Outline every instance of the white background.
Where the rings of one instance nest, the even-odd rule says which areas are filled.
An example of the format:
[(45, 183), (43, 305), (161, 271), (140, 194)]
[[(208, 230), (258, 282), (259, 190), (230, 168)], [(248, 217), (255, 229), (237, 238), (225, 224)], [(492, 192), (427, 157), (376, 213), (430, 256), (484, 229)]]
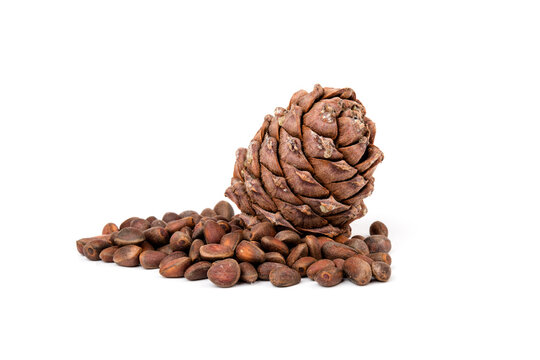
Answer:
[[(477, 358), (539, 358), (539, 284), (539, 106), (540, 90), (539, 9), (534, 2), (510, 1), (393, 2), (321, 1), (256, 2), (96, 1), (2, 1), (0, 7), (0, 114), (2, 254), (1, 259), (1, 358), (153, 359), (176, 358), (257, 359), (410, 358), (433, 359)], [(202, 210), (221, 200), (232, 175), (235, 148), (247, 145), (268, 112), (285, 105), (297, 89), (311, 90), (315, 82), (329, 87), (353, 87), (379, 129), (376, 141), (386, 158), (376, 171), (376, 191), (366, 202), (370, 213), (352, 226), (355, 233), (365, 234), (371, 221), (379, 219), (388, 224), (393, 245), (392, 281), (359, 288), (347, 282), (333, 288), (322, 288), (307, 280), (292, 288), (278, 289), (265, 282), (220, 290), (208, 282), (164, 279), (156, 272), (88, 261), (75, 250), (75, 239), (99, 233), (106, 222), (188, 209)]]

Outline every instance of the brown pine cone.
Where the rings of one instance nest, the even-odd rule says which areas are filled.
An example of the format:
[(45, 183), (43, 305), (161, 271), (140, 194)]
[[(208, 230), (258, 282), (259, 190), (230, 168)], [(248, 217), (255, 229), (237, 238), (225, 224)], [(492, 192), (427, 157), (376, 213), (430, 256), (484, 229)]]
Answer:
[(383, 153), (374, 145), (375, 123), (365, 116), (366, 110), (351, 88), (337, 89), (316, 85), (311, 93), (301, 90), (293, 95), (287, 109), (277, 107), (273, 116), (267, 115), (262, 126), (248, 146), (237, 150), (233, 178), (225, 195), (235, 202), (243, 213), (257, 217), (262, 220), (267, 219), (277, 226), (301, 232), (313, 233), (333, 237), (343, 233), (350, 233), (350, 223), (366, 214), (367, 210), (362, 200), (372, 193), (374, 184), (373, 171), (383, 159)]

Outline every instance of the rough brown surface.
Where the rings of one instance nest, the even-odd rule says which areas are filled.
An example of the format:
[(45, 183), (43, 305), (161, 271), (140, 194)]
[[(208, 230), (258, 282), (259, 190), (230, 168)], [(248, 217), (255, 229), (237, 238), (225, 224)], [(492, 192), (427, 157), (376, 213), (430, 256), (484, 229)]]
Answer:
[(367, 210), (362, 200), (372, 193), (374, 182), (373, 174), (377, 166), (383, 159), (383, 153), (374, 145), (375, 125), (366, 115), (364, 107), (351, 88), (337, 89), (316, 85), (311, 93), (301, 90), (293, 95), (287, 108), (276, 107), (273, 115), (267, 115), (261, 127), (247, 148), (238, 148), (231, 186), (226, 190), (226, 196), (235, 202), (243, 213), (268, 220), (277, 226), (302, 232), (332, 236), (350, 233), (350, 223), (366, 214)]

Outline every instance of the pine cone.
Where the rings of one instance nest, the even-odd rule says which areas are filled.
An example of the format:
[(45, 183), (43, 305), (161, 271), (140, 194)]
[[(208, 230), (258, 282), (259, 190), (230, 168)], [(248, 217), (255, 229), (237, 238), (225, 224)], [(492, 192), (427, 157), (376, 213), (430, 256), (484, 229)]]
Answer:
[(257, 217), (262, 220), (267, 219), (277, 226), (301, 232), (319, 234), (332, 237), (345, 233), (350, 234), (350, 223), (366, 214), (367, 210), (362, 200), (372, 193), (374, 184), (373, 174), (376, 167), (383, 159), (383, 153), (373, 144), (376, 132), (374, 122), (365, 116), (365, 109), (351, 88), (340, 89), (326, 88), (316, 85), (311, 93), (301, 90), (293, 95), (287, 109), (277, 107), (273, 116), (267, 114), (262, 126), (248, 146), (237, 150), (233, 178), (225, 195), (235, 202), (243, 213)]

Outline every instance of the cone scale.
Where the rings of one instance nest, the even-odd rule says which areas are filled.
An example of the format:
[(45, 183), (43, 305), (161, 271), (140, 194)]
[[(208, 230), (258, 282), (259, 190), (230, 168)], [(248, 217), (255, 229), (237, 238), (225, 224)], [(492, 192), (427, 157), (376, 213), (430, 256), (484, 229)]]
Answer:
[(324, 88), (317, 84), (311, 92), (300, 90), (293, 95), (287, 108), (277, 107), (273, 115), (267, 115), (261, 127), (247, 148), (238, 148), (231, 185), (224, 194), (233, 201), (244, 214), (259, 220), (267, 220), (280, 228), (332, 237), (342, 234), (350, 235), (350, 223), (368, 213), (363, 200), (372, 193), (374, 185), (373, 173), (378, 164), (383, 160), (383, 154), (374, 144), (376, 130), (374, 122), (365, 116), (366, 110), (352, 89)]

